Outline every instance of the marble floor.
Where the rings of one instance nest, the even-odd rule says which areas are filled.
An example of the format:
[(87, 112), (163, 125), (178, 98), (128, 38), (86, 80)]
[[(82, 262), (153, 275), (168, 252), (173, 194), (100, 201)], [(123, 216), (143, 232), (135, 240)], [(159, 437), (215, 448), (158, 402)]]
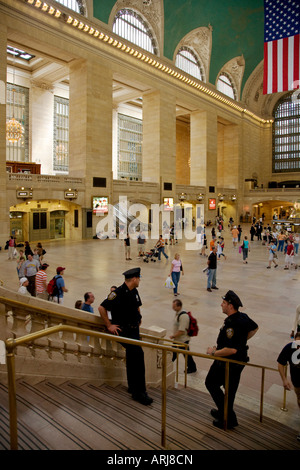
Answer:
[[(186, 240), (180, 240), (176, 246), (166, 246), (166, 252), (169, 258), (147, 263), (137, 257), (138, 249), (136, 241), (131, 241), (131, 260), (125, 260), (123, 240), (87, 240), (78, 242), (65, 240), (45, 241), (43, 245), (47, 252), (44, 259), (49, 265), (47, 272), (49, 281), (54, 274), (57, 266), (66, 267), (64, 278), (69, 292), (65, 294), (64, 305), (68, 307), (74, 307), (75, 301), (83, 298), (85, 291), (92, 291), (95, 296), (94, 310), (98, 313), (98, 306), (107, 295), (112, 284), (120, 285), (123, 281), (122, 273), (131, 267), (141, 266), (142, 276), (139, 289), (142, 301), (143, 326), (149, 327), (154, 325), (167, 329), (167, 336), (171, 335), (174, 312), (172, 310), (173, 291), (164, 287), (175, 253), (179, 253), (183, 262), (184, 272), (179, 285), (179, 290), (184, 309), (192, 311), (199, 321), (199, 335), (191, 340), (191, 350), (205, 354), (207, 346), (213, 346), (225, 318), (220, 306), (222, 296), (230, 289), (234, 290), (243, 302), (242, 310), (254, 319), (259, 326), (259, 330), (249, 343), (249, 354), (251, 363), (277, 368), (277, 357), (282, 348), (290, 341), (290, 335), (294, 322), (297, 306), (300, 302), (299, 288), (300, 270), (284, 270), (284, 255), (279, 253), (279, 268), (266, 269), (268, 262), (268, 249), (259, 241), (251, 242), (248, 264), (243, 264), (242, 256), (232, 243), (231, 234), (228, 228), (224, 231), (226, 261), (223, 257), (218, 263), (217, 274), (218, 291), (206, 292), (206, 276), (203, 270), (206, 266), (207, 258), (199, 255), (199, 250), (187, 249)], [(286, 392), (286, 411), (281, 410), (283, 402), (283, 390), (279, 374), (271, 371), (266, 373), (264, 413), (300, 430), (299, 412), (294, 392)], [(257, 409), (260, 393), (261, 371), (249, 367), (244, 370), (237, 399), (242, 404)], [(9, 261), (7, 251), (0, 251), (0, 278), (6, 287), (18, 291), (18, 282), (15, 261)], [(189, 376), (189, 384), (204, 388), (204, 380), (211, 361), (197, 357), (198, 372)], [(147, 250), (154, 247), (156, 240), (147, 240)], [(249, 235), (249, 225), (244, 225), (242, 235)], [(212, 240), (209, 227), (207, 233), (208, 241)], [(35, 243), (30, 244), (34, 249)]]

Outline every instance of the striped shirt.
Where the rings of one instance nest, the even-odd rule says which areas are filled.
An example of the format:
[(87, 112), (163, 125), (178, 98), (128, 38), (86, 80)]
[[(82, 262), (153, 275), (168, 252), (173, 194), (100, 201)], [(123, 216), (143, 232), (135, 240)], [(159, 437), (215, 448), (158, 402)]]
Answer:
[(43, 293), (46, 289), (45, 285), (47, 281), (47, 275), (45, 271), (43, 270), (39, 270), (36, 275), (35, 277), (36, 281), (36, 292), (39, 293)]

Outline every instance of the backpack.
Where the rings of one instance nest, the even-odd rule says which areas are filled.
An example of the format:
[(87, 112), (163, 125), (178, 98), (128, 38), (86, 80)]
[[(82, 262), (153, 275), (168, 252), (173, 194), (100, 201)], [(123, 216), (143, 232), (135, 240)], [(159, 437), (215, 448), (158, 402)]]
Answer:
[(184, 314), (185, 313), (189, 316), (190, 322), (189, 327), (187, 331), (187, 335), (191, 337), (199, 335), (198, 334), (198, 332), (199, 330), (196, 318), (194, 318), (191, 312), (181, 312), (178, 318), (179, 320), (180, 315)]
[(57, 279), (62, 276), (54, 276), (49, 282), (47, 286), (47, 291), (49, 295), (49, 297), (58, 297), (58, 289), (56, 283)]

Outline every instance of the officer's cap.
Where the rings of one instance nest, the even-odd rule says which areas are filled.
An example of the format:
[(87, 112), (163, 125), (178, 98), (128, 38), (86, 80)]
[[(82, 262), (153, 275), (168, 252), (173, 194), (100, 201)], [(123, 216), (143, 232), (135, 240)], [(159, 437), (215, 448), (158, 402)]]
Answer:
[(139, 268), (133, 268), (123, 273), (123, 274), (127, 280), (128, 279), (135, 277), (139, 277), (141, 276), (140, 271), (141, 273), (141, 268), (137, 267)]
[(242, 307), (243, 306), (241, 301), (237, 294), (231, 290), (230, 290), (221, 298), (231, 304), (236, 308)]

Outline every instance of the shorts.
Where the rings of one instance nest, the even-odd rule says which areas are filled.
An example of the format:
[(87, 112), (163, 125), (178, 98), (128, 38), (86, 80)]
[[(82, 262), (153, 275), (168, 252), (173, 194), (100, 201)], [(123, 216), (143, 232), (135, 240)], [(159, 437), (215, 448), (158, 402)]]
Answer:
[(293, 264), (294, 262), (294, 256), (288, 255), (286, 255), (285, 258), (285, 263), (288, 264)]

